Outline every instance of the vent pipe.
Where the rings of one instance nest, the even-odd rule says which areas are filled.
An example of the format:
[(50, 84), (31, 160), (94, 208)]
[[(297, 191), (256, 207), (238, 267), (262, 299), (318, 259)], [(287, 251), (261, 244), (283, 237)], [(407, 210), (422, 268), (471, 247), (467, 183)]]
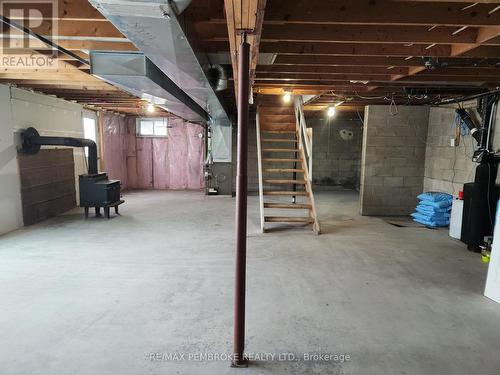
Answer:
[(228, 85), (228, 79), (227, 74), (223, 66), (218, 64), (214, 64), (209, 66), (206, 71), (207, 78), (212, 88), (217, 92), (222, 91), (227, 89)]
[(93, 140), (81, 138), (65, 137), (41, 136), (35, 128), (29, 127), (21, 133), (22, 141), (22, 152), (29, 154), (36, 154), (40, 150), (41, 146), (58, 146), (81, 147), (88, 147), (88, 174), (93, 175), (98, 173), (97, 152), (97, 148), (96, 144)]

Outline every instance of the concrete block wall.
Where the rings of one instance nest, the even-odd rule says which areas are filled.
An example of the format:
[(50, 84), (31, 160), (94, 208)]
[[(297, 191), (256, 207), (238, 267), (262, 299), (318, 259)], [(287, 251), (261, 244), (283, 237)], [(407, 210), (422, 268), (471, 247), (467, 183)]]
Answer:
[[(45, 95), (31, 92), (23, 89), (0, 85), (0, 111), (2, 118), (0, 125), (0, 190), (3, 194), (0, 198), (0, 235), (19, 228), (23, 225), (19, 170), (17, 160), (17, 148), (20, 143), (19, 131), (28, 127), (33, 126), (43, 135), (83, 137), (83, 127), (82, 118), (86, 112), (81, 105)], [(84, 150), (80, 148), (73, 148), (75, 174), (76, 198), (78, 202), (78, 175), (86, 173), (86, 167)]]
[[(462, 136), (459, 145), (455, 147), (451, 146), (451, 139), (455, 137), (455, 129), (454, 122), (456, 105), (452, 107), (432, 107), (430, 110), (426, 154), (424, 184), (424, 191), (439, 191), (446, 192), (453, 195), (457, 195), (459, 191), (463, 189), (463, 184), (467, 182), (473, 182), (475, 174), (476, 163), (472, 162), (472, 156), (477, 143), (470, 135)], [(493, 147), (496, 149), (500, 148), (500, 125), (497, 125), (493, 134)], [(475, 101), (466, 104), (464, 106), (473, 108), (477, 105)], [(500, 113), (497, 112), (496, 124), (500, 124)]]
[[(341, 186), (346, 188), (359, 189), (361, 155), (361, 150), (363, 131), (363, 125), (359, 119), (351, 119), (339, 118), (327, 119), (325, 116), (321, 117), (312, 117), (306, 116), (307, 126), (313, 128), (313, 183), (317, 188), (321, 188), (331, 186)], [(351, 132), (353, 135), (352, 139), (343, 139), (341, 135), (341, 131)]]
[[(359, 119), (354, 120), (344, 119), (332, 119), (329, 124), (327, 118), (311, 117), (306, 115), (307, 126), (313, 128), (313, 180), (314, 188), (318, 189), (336, 186), (340, 186), (348, 188), (359, 188), (359, 182), (361, 155), (362, 131), (362, 125)], [(258, 192), (258, 167), (255, 113), (251, 113), (248, 131), (248, 192), (253, 193)], [(237, 127), (233, 126), (233, 191), (235, 191), (237, 144)], [(353, 139), (345, 141), (341, 138), (340, 133), (341, 129), (353, 132)], [(293, 168), (293, 164), (287, 165), (280, 163), (269, 167)], [(283, 144), (268, 144), (269, 147), (283, 147)], [(287, 177), (292, 178), (291, 174)]]
[(362, 215), (377, 215), (384, 216), (407, 215), (413, 211), (417, 202), (416, 196), (422, 192), (423, 186), (427, 132), (428, 128), (429, 107), (419, 106), (398, 106), (397, 114), (393, 115), (390, 113), (389, 106), (373, 105), (365, 107), (364, 127), (361, 168), (360, 209)]

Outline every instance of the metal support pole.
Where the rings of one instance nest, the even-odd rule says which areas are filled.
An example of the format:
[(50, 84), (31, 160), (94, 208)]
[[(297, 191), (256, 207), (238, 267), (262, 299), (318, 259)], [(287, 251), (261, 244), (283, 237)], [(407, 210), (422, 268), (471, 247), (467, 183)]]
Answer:
[(250, 90), (249, 83), (249, 73), (250, 47), (246, 40), (246, 32), (242, 36), (242, 41), (239, 51), (238, 76), (238, 104), (237, 108), (238, 114), (237, 160), (236, 199), (236, 251), (235, 274), (234, 315), (234, 326), (233, 359), (232, 366), (237, 367), (247, 367), (247, 361), (244, 357), (245, 317), (246, 262), (247, 209), (247, 169), (248, 147), (249, 94)]

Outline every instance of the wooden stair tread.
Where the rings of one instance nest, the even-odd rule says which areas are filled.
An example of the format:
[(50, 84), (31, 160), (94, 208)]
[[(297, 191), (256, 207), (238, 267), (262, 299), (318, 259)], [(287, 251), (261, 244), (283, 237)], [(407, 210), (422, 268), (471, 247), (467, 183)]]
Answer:
[(297, 149), (293, 149), (279, 148), (266, 148), (261, 150), (264, 152), (298, 152), (301, 150)]
[(268, 169), (263, 169), (263, 172), (274, 173), (289, 173), (293, 172), (300, 173), (304, 173), (304, 169), (283, 168), (282, 168), (266, 168)]
[(293, 139), (289, 139), (273, 138), (267, 138), (260, 141), (265, 142), (289, 143), (298, 143), (298, 141)]
[(261, 132), (263, 132), (273, 134), (296, 134), (296, 131), (288, 130), (261, 130)]
[(313, 223), (314, 221), (312, 218), (308, 217), (296, 217), (276, 216), (265, 216), (264, 218), (265, 222), (288, 222), (309, 223)]
[[(313, 194), (309, 181), (305, 179), (308, 170), (305, 157), (299, 143), (299, 134), (302, 130), (297, 129), (296, 102), (283, 105), (280, 98), (271, 97), (259, 104), (258, 109), (257, 128), (259, 177), (261, 226), (262, 233), (266, 231), (266, 223), (312, 224), (313, 230), (317, 235), (321, 231), (317, 217)], [(300, 203), (292, 203), (291, 197), (296, 197)], [(298, 109), (302, 115), (302, 106)]]
[(275, 203), (267, 202), (265, 203), (264, 204), (264, 208), (288, 209), (311, 209), (311, 204), (293, 203)]
[(263, 158), (262, 161), (267, 162), (301, 162), (304, 160), (302, 159), (294, 159), (276, 158)]
[(263, 195), (276, 195), (295, 196), (307, 196), (310, 194), (306, 191), (269, 191), (269, 190), (263, 192)]
[(273, 184), (290, 184), (305, 185), (307, 181), (303, 180), (296, 180), (278, 179), (263, 179), (264, 183)]

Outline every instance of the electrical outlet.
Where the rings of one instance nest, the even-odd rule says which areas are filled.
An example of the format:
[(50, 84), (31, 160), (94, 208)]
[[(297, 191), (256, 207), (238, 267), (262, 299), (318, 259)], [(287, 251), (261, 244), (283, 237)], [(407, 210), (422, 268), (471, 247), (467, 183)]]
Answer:
[(451, 138), (450, 141), (450, 145), (451, 147), (455, 147), (456, 146), (455, 139), (456, 138)]

